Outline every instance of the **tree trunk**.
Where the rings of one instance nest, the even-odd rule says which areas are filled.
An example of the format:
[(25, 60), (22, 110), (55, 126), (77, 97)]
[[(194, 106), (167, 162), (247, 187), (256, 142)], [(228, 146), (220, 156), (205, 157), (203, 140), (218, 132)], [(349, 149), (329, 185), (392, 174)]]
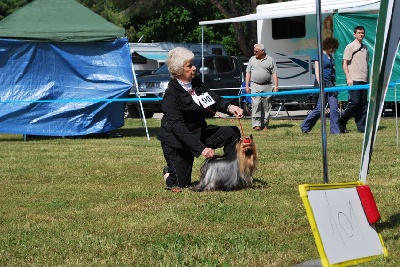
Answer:
[[(248, 21), (250, 22), (237, 23), (233, 23), (234, 30), (236, 38), (238, 42), (239, 47), (244, 55), (249, 56), (253, 56), (253, 46), (257, 41), (256, 21)], [(247, 0), (243, 1), (244, 9), (243, 9), (245, 14), (239, 14), (236, 4), (233, 0), (227, 0), (227, 7), (224, 7), (219, 0), (210, 0), (211, 3), (227, 18), (231, 18), (239, 16), (248, 14), (255, 13), (256, 8), (257, 4), (255, 0)]]

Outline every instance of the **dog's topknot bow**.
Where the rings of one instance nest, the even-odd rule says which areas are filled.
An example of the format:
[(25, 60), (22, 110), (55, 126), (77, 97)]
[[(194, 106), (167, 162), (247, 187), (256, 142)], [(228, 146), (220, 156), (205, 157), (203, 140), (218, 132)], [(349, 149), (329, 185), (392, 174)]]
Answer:
[(244, 138), (243, 143), (251, 143), (251, 139), (249, 138)]

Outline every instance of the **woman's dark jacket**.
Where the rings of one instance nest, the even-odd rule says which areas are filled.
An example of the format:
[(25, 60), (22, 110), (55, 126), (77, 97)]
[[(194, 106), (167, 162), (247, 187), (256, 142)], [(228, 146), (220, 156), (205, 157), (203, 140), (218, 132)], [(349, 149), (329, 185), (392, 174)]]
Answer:
[[(206, 147), (201, 141), (201, 130), (207, 126), (205, 118), (211, 112), (195, 103), (191, 96), (179, 83), (176, 79), (172, 79), (169, 83), (168, 87), (163, 98), (162, 111), (164, 115), (161, 121), (161, 128), (158, 134), (158, 140), (167, 145), (176, 148), (182, 148), (190, 150), (193, 155), (197, 157), (201, 155), (201, 153)], [(228, 105), (230, 104), (228, 100), (222, 98), (209, 89), (198, 77), (197, 77), (192, 80), (192, 88), (198, 96), (205, 92), (209, 93), (216, 103), (209, 108), (214, 112), (219, 111), (227, 114)]]

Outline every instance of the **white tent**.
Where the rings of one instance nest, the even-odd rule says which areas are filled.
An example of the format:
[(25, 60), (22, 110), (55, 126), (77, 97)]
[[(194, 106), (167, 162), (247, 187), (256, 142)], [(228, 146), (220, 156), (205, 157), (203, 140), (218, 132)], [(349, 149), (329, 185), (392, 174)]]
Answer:
[[(200, 21), (198, 25), (208, 25), (225, 23), (242, 22), (267, 19), (288, 17), (315, 14), (316, 12), (316, 4), (315, 0), (294, 0), (294, 1), (266, 4), (257, 6), (256, 13), (243, 16), (220, 20)], [(321, 0), (321, 13), (330, 13), (334, 12), (345, 13), (366, 11), (379, 9), (380, 1), (376, 0)]]

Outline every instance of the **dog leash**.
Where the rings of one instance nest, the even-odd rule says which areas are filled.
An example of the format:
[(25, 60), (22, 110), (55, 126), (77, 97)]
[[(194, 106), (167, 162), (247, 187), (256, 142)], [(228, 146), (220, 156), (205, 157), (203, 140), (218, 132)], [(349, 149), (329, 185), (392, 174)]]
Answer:
[[(206, 109), (212, 113), (216, 116), (225, 120), (229, 120), (228, 119), (223, 117), (219, 115), (215, 112), (209, 108), (207, 107)], [(244, 137), (245, 136), (244, 133), (242, 125), (241, 120), (242, 119), (238, 118), (237, 117), (239, 124), (242, 136)], [(233, 119), (232, 120), (233, 122)]]

